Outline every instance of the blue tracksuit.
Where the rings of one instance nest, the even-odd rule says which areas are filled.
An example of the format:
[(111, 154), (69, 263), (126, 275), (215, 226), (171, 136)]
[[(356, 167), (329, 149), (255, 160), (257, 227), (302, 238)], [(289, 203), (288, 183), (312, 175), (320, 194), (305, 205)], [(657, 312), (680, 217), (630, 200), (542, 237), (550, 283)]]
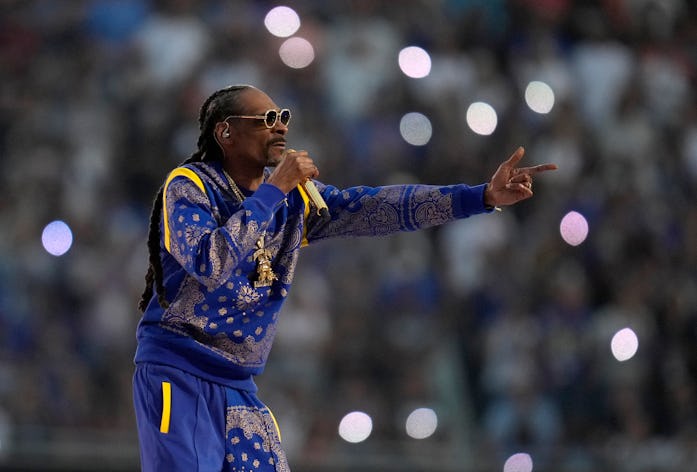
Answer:
[[(329, 208), (331, 219), (324, 222), (311, 207), (301, 187), (285, 195), (277, 187), (265, 183), (240, 202), (232, 190), (218, 162), (196, 162), (173, 170), (166, 180), (161, 228), (161, 256), (168, 309), (161, 308), (154, 295), (138, 326), (134, 394), (144, 470), (289, 471), (272, 414), (258, 401), (253, 377), (262, 373), (273, 343), (278, 315), (291, 287), (299, 250), (304, 245), (332, 237), (377, 236), (426, 228), (487, 211), (483, 204), (484, 185), (471, 187), (463, 184), (448, 186), (404, 185), (340, 189), (315, 182)], [(269, 255), (274, 278), (269, 286), (257, 286), (259, 261), (256, 257), (261, 243)]]

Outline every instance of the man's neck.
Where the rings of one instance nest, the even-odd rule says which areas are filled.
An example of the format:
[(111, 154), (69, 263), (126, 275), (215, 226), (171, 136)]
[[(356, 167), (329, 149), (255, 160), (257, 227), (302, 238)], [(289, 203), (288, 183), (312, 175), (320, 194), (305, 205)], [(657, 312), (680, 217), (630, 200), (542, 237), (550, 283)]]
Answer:
[(251, 191), (256, 191), (264, 180), (264, 172), (263, 167), (260, 172), (256, 170), (233, 169), (228, 166), (223, 166), (230, 178), (232, 178), (237, 185), (242, 188)]

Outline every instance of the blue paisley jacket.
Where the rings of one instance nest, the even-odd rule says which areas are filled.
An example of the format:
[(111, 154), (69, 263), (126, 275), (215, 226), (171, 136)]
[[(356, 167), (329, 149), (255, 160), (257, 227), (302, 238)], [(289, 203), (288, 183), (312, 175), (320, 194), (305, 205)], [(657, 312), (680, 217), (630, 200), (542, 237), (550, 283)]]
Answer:
[[(164, 310), (154, 295), (138, 325), (135, 363), (148, 362), (169, 365), (221, 384), (255, 392), (254, 376), (262, 373), (273, 343), (279, 312), (289, 292), (301, 247), (327, 238), (389, 235), (396, 232), (423, 229), (488, 211), (482, 202), (485, 185), (471, 186), (462, 184), (449, 186), (399, 185), (376, 187), (357, 186), (342, 190), (319, 182), (314, 182), (328, 205), (331, 219), (325, 222), (314, 210), (301, 186), (286, 195), (275, 186), (264, 183), (254, 192), (246, 192), (242, 203), (234, 194), (218, 161), (192, 163), (174, 169), (165, 180), (160, 254), (163, 265), (164, 285), (169, 306)], [(269, 286), (255, 287), (258, 261), (253, 258), (261, 238), (270, 255), (271, 268), (276, 277)]]

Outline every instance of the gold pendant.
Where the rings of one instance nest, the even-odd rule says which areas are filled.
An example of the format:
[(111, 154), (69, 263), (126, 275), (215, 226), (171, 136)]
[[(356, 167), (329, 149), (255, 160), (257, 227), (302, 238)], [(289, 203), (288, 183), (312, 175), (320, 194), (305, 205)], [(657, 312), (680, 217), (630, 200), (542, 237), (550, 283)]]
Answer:
[(256, 244), (257, 248), (253, 255), (253, 260), (257, 261), (257, 274), (258, 278), (254, 283), (255, 288), (271, 286), (274, 281), (279, 279), (273, 271), (271, 265), (271, 259), (272, 255), (271, 251), (265, 248), (264, 234), (258, 240)]

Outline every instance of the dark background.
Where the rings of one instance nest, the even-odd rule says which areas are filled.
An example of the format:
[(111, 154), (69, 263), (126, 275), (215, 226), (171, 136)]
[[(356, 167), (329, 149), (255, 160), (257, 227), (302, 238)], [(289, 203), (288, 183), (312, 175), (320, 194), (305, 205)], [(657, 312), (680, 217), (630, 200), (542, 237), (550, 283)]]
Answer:
[[(475, 217), (440, 228), (385, 238), (326, 242), (304, 250), (266, 373), (258, 379), (261, 397), (277, 414), (293, 471), (500, 471), (512, 453), (529, 453), (536, 471), (688, 471), (697, 468), (697, 208), (695, 201), (697, 174), (697, 12), (694, 1), (595, 0), (290, 1), (303, 22), (297, 34), (313, 43), (316, 59), (304, 70), (285, 67), (277, 52), (282, 42), (263, 27), (264, 16), (277, 3), (264, 1), (6, 0), (0, 3), (0, 356), (0, 470), (137, 470), (138, 454), (131, 400), (135, 324), (147, 259), (145, 241), (152, 198), (169, 170), (196, 150), (198, 107), (211, 92), (230, 83), (253, 83), (294, 114), (288, 143), (311, 152), (321, 170), (320, 180), (341, 187), (362, 184), (484, 182), (518, 145), (526, 146), (525, 164), (557, 163), (559, 171), (536, 179), (534, 198), (497, 214)], [(367, 441), (351, 445), (337, 436), (338, 421), (353, 409), (370, 413), (374, 429)], [(398, 50), (411, 44), (427, 49), (433, 62), (429, 77), (409, 79), (397, 67)], [(427, 115), (434, 133), (426, 146), (410, 146), (399, 135), (400, 116), (413, 110)], [(40, 245), (43, 227), (57, 218), (71, 225), (73, 248), (61, 257), (50, 256)], [(404, 431), (405, 416), (416, 407), (434, 408), (440, 422), (433, 437), (411, 440)], [(464, 121), (468, 105), (479, 100), (494, 106), (499, 124), (491, 136), (476, 136)], [(530, 80), (543, 80), (555, 90), (555, 106), (549, 115), (534, 114), (525, 104), (524, 89)], [(589, 237), (579, 246), (566, 245), (559, 233), (559, 221), (571, 209), (588, 219)], [(610, 352), (610, 338), (624, 326), (636, 331), (640, 349), (632, 359), (619, 363)]]

